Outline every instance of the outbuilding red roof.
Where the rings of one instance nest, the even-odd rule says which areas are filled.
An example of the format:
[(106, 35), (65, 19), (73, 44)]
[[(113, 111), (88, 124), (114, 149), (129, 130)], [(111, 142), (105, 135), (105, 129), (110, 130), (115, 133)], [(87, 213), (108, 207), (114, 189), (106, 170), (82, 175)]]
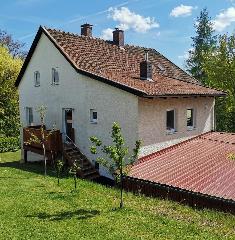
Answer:
[(140, 158), (139, 160), (132, 168), (129, 176), (180, 188), (183, 189), (210, 195), (227, 199), (235, 200), (235, 160), (233, 160), (228, 156), (232, 153), (235, 153), (235, 134), (230, 133), (210, 132), (175, 145), (144, 157)]
[(117, 46), (110, 41), (106, 41), (102, 39), (79, 35), (48, 28), (40, 27), (28, 56), (16, 82), (16, 86), (18, 86), (30, 59), (39, 40), (42, 33), (44, 33), (67, 59), (77, 71), (97, 79), (106, 83), (141, 96), (161, 96), (184, 95), (201, 95), (218, 96), (225, 95), (224, 92), (209, 88), (201, 85), (199, 81), (189, 75), (166, 58), (154, 49), (149, 49), (149, 61), (152, 62), (153, 70), (153, 74), (152, 81), (140, 80), (140, 62), (144, 60), (144, 52), (147, 48), (127, 45), (121, 47)]

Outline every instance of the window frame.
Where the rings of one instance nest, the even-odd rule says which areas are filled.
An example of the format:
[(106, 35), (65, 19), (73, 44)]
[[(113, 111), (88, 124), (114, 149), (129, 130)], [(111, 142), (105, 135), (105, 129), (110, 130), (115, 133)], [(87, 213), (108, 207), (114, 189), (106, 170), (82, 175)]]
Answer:
[[(166, 132), (168, 135), (173, 134), (177, 132), (176, 129), (176, 110), (174, 109), (167, 109), (166, 112), (166, 120), (165, 124), (166, 128)], [(174, 128), (168, 129), (167, 126), (167, 113), (173, 111), (174, 115), (173, 113), (174, 119), (173, 120)]]
[[(188, 131), (194, 130), (195, 128), (195, 109), (191, 107), (188, 107), (186, 110), (186, 126)], [(188, 125), (188, 114), (187, 116), (188, 110), (191, 110), (192, 112), (192, 125)]]
[[(98, 122), (98, 113), (96, 109), (90, 109), (90, 123), (95, 124), (99, 123)], [(94, 113), (96, 113), (96, 118), (94, 118)]]
[[(35, 71), (34, 74), (34, 85), (35, 87), (39, 87), (40, 85), (40, 72), (39, 71)], [(37, 78), (38, 75), (38, 80)]]
[[(52, 76), (52, 85), (59, 85), (60, 80), (59, 79), (59, 75), (58, 68), (57, 67), (53, 67), (51, 70)], [(56, 79), (57, 77), (57, 81)]]
[(25, 108), (26, 110), (26, 118), (27, 126), (32, 126), (33, 124), (33, 120), (34, 122), (33, 117), (33, 108), (31, 107), (27, 107)]

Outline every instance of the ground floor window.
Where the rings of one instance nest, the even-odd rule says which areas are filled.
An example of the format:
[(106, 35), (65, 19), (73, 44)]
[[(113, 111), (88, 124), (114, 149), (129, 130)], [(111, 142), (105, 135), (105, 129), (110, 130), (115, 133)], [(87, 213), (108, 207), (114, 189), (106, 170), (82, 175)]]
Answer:
[(175, 130), (175, 110), (168, 110), (166, 113), (166, 128), (168, 132), (174, 132)]
[(187, 109), (187, 128), (190, 130), (194, 128), (194, 109), (190, 108), (191, 109)]

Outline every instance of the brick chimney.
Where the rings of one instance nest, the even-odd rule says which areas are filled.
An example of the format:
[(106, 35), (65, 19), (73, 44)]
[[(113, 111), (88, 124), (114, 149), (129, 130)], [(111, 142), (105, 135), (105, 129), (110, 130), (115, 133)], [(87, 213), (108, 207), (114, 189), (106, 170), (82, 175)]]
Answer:
[(124, 46), (124, 31), (119, 29), (120, 28), (115, 28), (115, 30), (113, 32), (113, 44), (117, 45), (118, 46)]
[(140, 78), (143, 80), (151, 80), (152, 78), (152, 63), (149, 61), (148, 56), (148, 52), (150, 51), (146, 49), (145, 52), (145, 57), (144, 62), (143, 60), (140, 64)]
[(94, 26), (87, 23), (82, 25), (81, 26), (81, 35), (84, 36), (92, 37), (92, 26)]

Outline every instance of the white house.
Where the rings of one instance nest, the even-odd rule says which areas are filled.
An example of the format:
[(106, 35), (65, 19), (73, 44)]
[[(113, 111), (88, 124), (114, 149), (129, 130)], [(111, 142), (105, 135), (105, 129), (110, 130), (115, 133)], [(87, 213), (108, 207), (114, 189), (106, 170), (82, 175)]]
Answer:
[[(92, 36), (92, 25), (84, 24), (81, 29), (81, 35), (40, 27), (16, 82), (19, 91), (20, 101), (20, 112), (21, 122), (25, 125), (36, 125), (40, 123), (38, 114), (35, 113), (35, 108), (43, 104), (49, 109), (46, 118), (46, 127), (50, 129), (54, 123), (63, 132), (71, 135), (71, 128), (74, 129), (74, 140), (81, 150), (89, 159), (93, 160), (94, 156), (90, 154), (90, 144), (89, 137), (96, 134), (106, 145), (110, 143), (110, 132), (113, 122), (118, 122), (121, 126), (127, 145), (132, 147), (137, 139), (141, 139), (145, 148), (150, 145), (159, 146), (200, 134), (214, 129), (214, 100), (216, 96), (224, 96), (224, 92), (202, 86), (200, 82), (190, 76), (154, 49), (128, 45), (124, 44), (124, 32), (116, 28), (113, 32), (113, 41), (106, 41)], [(106, 170), (100, 168), (100, 174), (107, 175)]]

